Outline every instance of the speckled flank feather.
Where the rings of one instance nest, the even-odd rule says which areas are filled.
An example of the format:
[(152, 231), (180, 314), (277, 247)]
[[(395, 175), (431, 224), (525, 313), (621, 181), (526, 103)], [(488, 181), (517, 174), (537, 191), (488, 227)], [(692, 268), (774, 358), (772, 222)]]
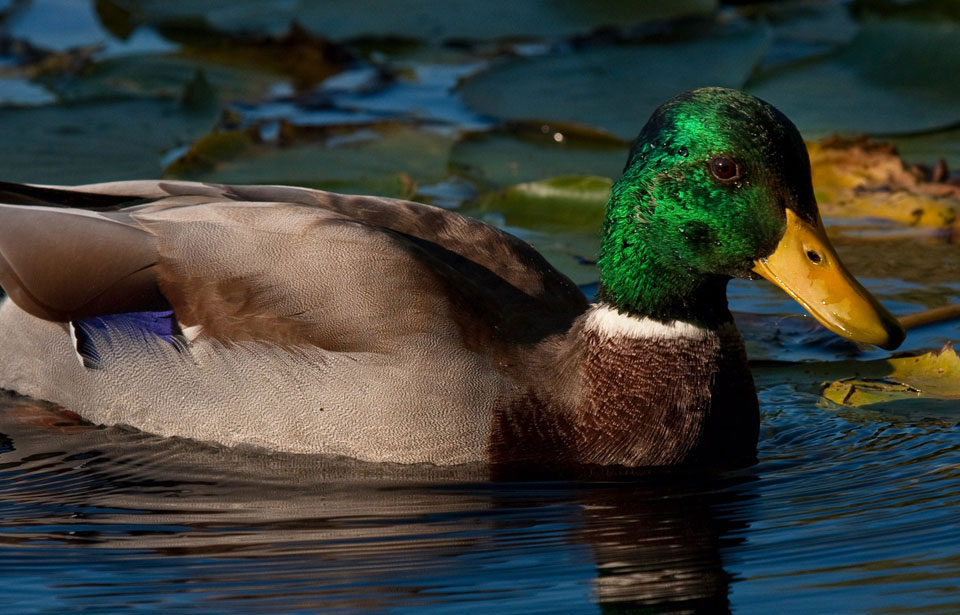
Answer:
[[(484, 368), (485, 358), (432, 339), (408, 339), (410, 351), (385, 354), (370, 352), (332, 352), (311, 346), (285, 347), (248, 341), (227, 346), (214, 340), (199, 341), (184, 353), (159, 340), (146, 344), (100, 344), (106, 350), (97, 370), (83, 369), (73, 352), (65, 325), (35, 319), (5, 299), (0, 309), (0, 355), (9, 358), (0, 363), (1, 386), (72, 409), (94, 423), (130, 425), (159, 435), (187, 437), (230, 445), (245, 444), (292, 452), (342, 455), (368, 461), (449, 464), (486, 460), (492, 402), (502, 385), (496, 374)], [(441, 377), (434, 362), (439, 360), (453, 377)], [(111, 331), (115, 343), (125, 332)], [(429, 355), (418, 351), (429, 347)]]

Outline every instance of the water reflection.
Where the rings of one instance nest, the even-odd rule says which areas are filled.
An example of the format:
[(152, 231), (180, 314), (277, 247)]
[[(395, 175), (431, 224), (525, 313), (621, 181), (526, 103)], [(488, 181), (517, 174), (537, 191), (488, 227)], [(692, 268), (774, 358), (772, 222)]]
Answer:
[[(513, 610), (555, 612), (564, 604), (574, 613), (601, 607), (617, 612), (727, 612), (730, 576), (724, 569), (723, 548), (737, 544), (747, 524), (752, 476), (705, 478), (669, 473), (607, 482), (488, 482), (483, 467), (416, 468), (218, 448), (122, 430), (93, 428), (38, 403), (11, 397), (0, 408), (0, 432), (5, 433), (0, 459), (0, 573), (13, 580), (0, 603), (52, 612), (95, 605), (98, 613), (135, 602), (187, 609), (268, 612), (313, 609), (329, 612), (401, 612), (423, 609), (492, 612), (496, 605)], [(717, 513), (737, 501), (737, 518)]]
[(820, 407), (815, 394), (787, 383), (762, 383), (763, 425), (757, 466), (714, 476), (672, 472), (559, 481), (491, 481), (483, 467), (408, 467), (214, 447), (114, 428), (94, 428), (40, 403), (9, 396), (0, 402), (0, 612), (166, 612), (483, 613), (631, 613), (822, 612), (827, 604), (839, 612), (960, 612), (960, 542), (956, 512), (960, 507), (960, 434), (953, 419)]

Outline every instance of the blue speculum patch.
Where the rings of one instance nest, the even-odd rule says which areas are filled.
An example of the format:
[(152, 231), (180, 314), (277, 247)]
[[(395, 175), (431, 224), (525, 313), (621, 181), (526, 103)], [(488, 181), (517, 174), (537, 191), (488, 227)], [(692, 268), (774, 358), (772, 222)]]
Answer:
[(96, 368), (102, 356), (97, 346), (113, 342), (118, 336), (134, 341), (144, 341), (156, 337), (176, 346), (176, 336), (183, 334), (172, 310), (160, 311), (133, 312), (94, 317), (71, 322), (76, 351), (87, 368)]

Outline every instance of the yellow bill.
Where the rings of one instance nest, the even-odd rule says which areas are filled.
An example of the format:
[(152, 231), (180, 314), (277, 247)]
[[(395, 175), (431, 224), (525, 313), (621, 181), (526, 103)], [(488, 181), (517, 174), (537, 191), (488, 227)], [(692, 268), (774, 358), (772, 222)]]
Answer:
[(836, 254), (819, 219), (813, 224), (804, 221), (791, 210), (786, 209), (787, 229), (775, 250), (769, 257), (755, 261), (754, 271), (783, 289), (828, 329), (851, 340), (873, 344), (889, 350), (897, 348), (905, 337), (905, 331), (896, 318), (885, 309), (845, 268)]

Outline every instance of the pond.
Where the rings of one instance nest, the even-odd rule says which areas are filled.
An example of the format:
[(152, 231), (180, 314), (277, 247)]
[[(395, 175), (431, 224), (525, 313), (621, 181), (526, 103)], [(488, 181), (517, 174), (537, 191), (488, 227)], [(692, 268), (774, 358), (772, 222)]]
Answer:
[[(903, 158), (858, 140), (810, 148), (818, 197), (839, 253), (858, 278), (898, 316), (960, 301), (956, 168), (960, 163), (960, 82), (945, 77), (960, 61), (960, 15), (952, 2), (812, 1), (778, 3), (658, 2), (505, 2), (427, 1), (402, 12), (392, 3), (278, 1), (38, 0), (6, 3), (0, 13), (0, 180), (78, 183), (161, 176), (219, 182), (296, 184), (334, 190), (413, 198), (481, 217), (530, 241), (589, 294), (596, 292), (595, 254), (603, 201), (633, 137), (655, 106), (683, 89), (705, 85), (739, 87), (769, 100), (793, 118), (807, 139), (864, 133), (896, 143)], [(729, 300), (748, 347), (762, 409), (758, 464), (724, 472), (661, 470), (572, 480), (508, 481), (479, 466), (405, 466), (219, 446), (86, 423), (66, 409), (0, 392), (0, 613), (820, 613), (960, 613), (960, 391), (918, 396), (863, 375), (892, 353), (844, 341), (815, 324), (791, 298), (764, 282), (732, 282)], [(902, 353), (937, 351), (960, 337), (960, 323), (945, 322), (911, 330)]]

